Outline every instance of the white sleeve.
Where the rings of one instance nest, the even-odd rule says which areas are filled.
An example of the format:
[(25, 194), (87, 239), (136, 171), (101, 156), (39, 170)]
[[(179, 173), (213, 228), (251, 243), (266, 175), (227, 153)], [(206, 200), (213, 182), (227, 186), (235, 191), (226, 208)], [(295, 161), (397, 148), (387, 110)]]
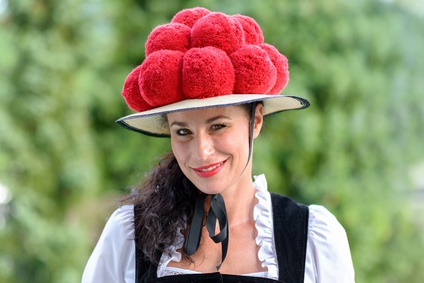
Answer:
[(347, 237), (345, 230), (333, 215), (325, 207), (314, 205), (309, 206), (309, 219), (305, 274), (305, 283), (350, 283), (355, 282), (354, 275), (354, 270)]
[(126, 205), (116, 210), (108, 220), (95, 248), (89, 259), (84, 271), (82, 278), (82, 283), (133, 283), (135, 280), (135, 251), (133, 221), (133, 205)]

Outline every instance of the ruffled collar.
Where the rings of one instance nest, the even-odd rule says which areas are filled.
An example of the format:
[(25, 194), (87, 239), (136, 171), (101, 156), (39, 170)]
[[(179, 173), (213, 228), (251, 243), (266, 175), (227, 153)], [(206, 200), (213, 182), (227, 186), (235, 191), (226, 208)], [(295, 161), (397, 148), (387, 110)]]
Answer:
[(256, 228), (258, 232), (256, 239), (256, 243), (259, 247), (258, 257), (262, 264), (262, 266), (268, 268), (268, 278), (273, 279), (278, 279), (278, 264), (275, 251), (273, 227), (273, 222), (272, 207), (271, 196), (268, 190), (265, 175), (254, 176), (254, 186), (256, 190), (255, 196), (258, 200), (258, 202), (255, 206), (253, 211)]
[[(278, 279), (278, 266), (276, 254), (275, 255), (273, 228), (273, 220), (271, 198), (270, 194), (267, 189), (267, 184), (265, 176), (263, 174), (254, 177), (254, 181), (253, 184), (256, 190), (255, 196), (259, 202), (255, 206), (253, 211), (255, 223), (255, 226), (257, 230), (256, 244), (259, 246), (258, 257), (261, 262), (263, 267), (267, 268), (268, 272), (267, 278), (274, 279)], [(172, 261), (179, 262), (181, 259), (181, 254), (178, 250), (182, 248), (184, 241), (184, 237), (181, 231), (184, 227), (178, 229), (176, 238), (174, 244), (165, 249), (160, 260), (157, 271), (157, 276), (162, 277), (166, 275), (166, 271), (168, 264)]]

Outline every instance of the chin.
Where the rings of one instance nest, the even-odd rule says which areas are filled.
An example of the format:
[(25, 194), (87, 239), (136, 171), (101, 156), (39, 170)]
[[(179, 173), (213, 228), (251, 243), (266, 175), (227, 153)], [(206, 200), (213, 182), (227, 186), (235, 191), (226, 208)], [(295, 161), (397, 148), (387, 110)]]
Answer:
[(199, 190), (200, 191), (206, 194), (210, 194), (210, 195), (214, 194), (218, 194), (223, 192), (224, 190), (225, 192), (225, 187), (221, 185), (205, 185), (204, 183), (200, 183), (198, 184), (194, 183), (194, 184)]
[(211, 188), (197, 187), (199, 190), (200, 191), (206, 194), (210, 194), (210, 195), (222, 193), (225, 190), (218, 188)]

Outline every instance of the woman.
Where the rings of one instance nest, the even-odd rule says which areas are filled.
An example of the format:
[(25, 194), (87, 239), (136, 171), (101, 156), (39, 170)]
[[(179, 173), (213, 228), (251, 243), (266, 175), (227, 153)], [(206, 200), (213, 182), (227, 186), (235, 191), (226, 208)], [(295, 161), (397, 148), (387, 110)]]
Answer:
[(153, 29), (146, 43), (146, 60), (132, 71), (125, 81), (122, 93), (127, 103), (136, 113), (118, 120), (119, 124), (131, 130), (153, 136), (171, 137), (172, 153), (165, 155), (142, 184), (126, 198), (127, 204), (116, 210), (110, 218), (87, 264), (82, 282), (339, 282), (354, 282), (354, 273), (345, 231), (332, 214), (322, 207), (301, 205), (288, 198), (268, 192), (265, 175), (256, 176), (252, 182), (252, 157), (253, 141), (260, 133), (265, 115), (287, 110), (309, 107), (308, 101), (299, 97), (278, 95), (288, 82), (288, 60), (272, 46), (264, 43), (261, 29), (253, 19), (240, 15), (230, 16), (201, 8), (185, 9), (176, 14), (170, 23)]

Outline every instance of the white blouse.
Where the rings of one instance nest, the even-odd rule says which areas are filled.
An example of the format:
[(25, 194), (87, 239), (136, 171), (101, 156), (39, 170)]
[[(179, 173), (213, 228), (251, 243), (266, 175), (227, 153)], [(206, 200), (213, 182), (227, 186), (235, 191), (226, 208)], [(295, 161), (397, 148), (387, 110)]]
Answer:
[[(305, 283), (320, 282), (329, 283), (333, 282), (342, 283), (354, 282), (354, 271), (347, 237), (344, 229), (333, 215), (322, 206), (309, 205), (309, 214), (308, 233), (305, 268)], [(111, 215), (93, 252), (89, 259), (83, 274), (82, 283), (102, 282), (107, 283), (135, 283), (135, 251), (133, 221), (133, 205), (127, 205), (119, 208)], [(267, 268), (267, 272), (251, 274), (246, 275), (271, 278), (277, 280), (279, 268), (274, 245), (272, 206), (270, 194), (267, 190), (267, 183), (264, 175), (256, 176), (254, 184), (258, 201), (254, 209), (254, 217), (258, 233), (255, 241), (259, 247), (258, 257), (262, 262), (262, 266)], [(177, 250), (181, 248), (183, 243), (183, 235), (178, 231), (176, 241), (162, 255), (157, 271), (158, 277), (176, 274), (183, 274), (194, 273), (192, 271), (168, 267), (170, 261), (181, 261), (181, 255)]]

